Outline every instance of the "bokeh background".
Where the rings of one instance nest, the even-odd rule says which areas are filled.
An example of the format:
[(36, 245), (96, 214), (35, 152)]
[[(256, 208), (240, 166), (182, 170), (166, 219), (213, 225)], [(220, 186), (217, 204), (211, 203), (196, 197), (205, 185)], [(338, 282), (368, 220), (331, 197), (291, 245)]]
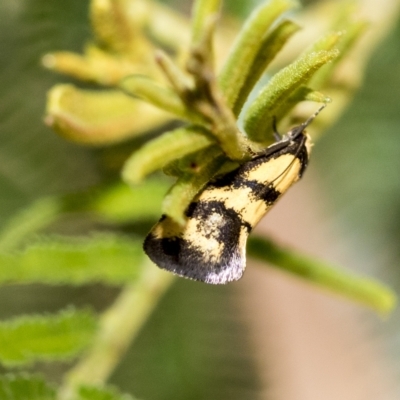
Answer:
[[(384, 321), (357, 306), (319, 290), (271, 268), (251, 264), (242, 281), (225, 287), (212, 287), (179, 279), (167, 294), (112, 377), (111, 382), (144, 400), (225, 399), (339, 400), (399, 399), (400, 335), (399, 311)], [(365, 82), (342, 117), (315, 146), (311, 165), (305, 177), (266, 218), (259, 230), (286, 244), (350, 269), (379, 278), (400, 293), (400, 81), (400, 23), (373, 53), (365, 74)], [(69, 78), (50, 73), (41, 67), (40, 59), (46, 52), (63, 49), (79, 52), (91, 36), (88, 18), (88, 2), (80, 0), (1, 0), (0, 5), (0, 220), (1, 226), (14, 214), (40, 197), (83, 190), (118, 177), (118, 171), (105, 167), (103, 160), (117, 148), (95, 149), (79, 146), (60, 138), (42, 124), (47, 91), (56, 82), (70, 82)], [(0, 318), (26, 313), (59, 310), (72, 302), (78, 305), (90, 304), (100, 311), (108, 306), (118, 293), (118, 289), (97, 285), (77, 287), (22, 286), (0, 287)], [(57, 383), (68, 365), (55, 363), (51, 365), (34, 365)], [(227, 11), (244, 16), (258, 1), (227, 1)], [(169, 1), (171, 5), (188, 12), (191, 2)]]

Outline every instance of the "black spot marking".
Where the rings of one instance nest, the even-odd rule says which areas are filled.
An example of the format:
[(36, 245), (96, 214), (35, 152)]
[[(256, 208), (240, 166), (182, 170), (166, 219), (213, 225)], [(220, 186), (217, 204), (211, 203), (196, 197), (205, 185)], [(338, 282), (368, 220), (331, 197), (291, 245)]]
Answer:
[(195, 202), (193, 201), (188, 207), (185, 212), (185, 216), (188, 218), (192, 218), (194, 212), (197, 206), (197, 202)]
[(218, 178), (214, 181), (212, 182), (211, 186), (218, 188), (227, 187), (229, 187), (233, 185), (237, 179), (241, 174), (241, 167), (240, 167)]
[(251, 224), (246, 221), (242, 221), (242, 225), (245, 229), (246, 228), (248, 234), (252, 231), (253, 227)]
[(228, 184), (222, 185), (223, 181), (225, 183), (222, 179), (217, 182), (217, 184), (214, 183), (209, 186), (211, 188), (234, 188), (232, 189), (249, 188), (251, 191), (253, 201), (261, 200), (265, 202), (267, 206), (271, 205), (278, 199), (281, 193), (273, 187), (273, 182), (264, 184), (259, 182), (255, 180), (249, 180), (243, 177), (240, 171), (236, 171), (236, 174), (233, 178), (232, 176), (228, 178), (229, 182)]
[[(220, 201), (200, 201), (191, 204), (189, 212), (191, 218), (195, 218), (199, 224), (206, 224), (209, 217), (216, 214), (221, 216), (222, 223), (212, 227), (212, 231), (203, 233), (203, 239), (216, 240), (221, 244), (221, 252), (214, 257), (196, 243), (191, 242), (185, 235), (184, 229), (179, 236), (164, 238), (158, 238), (151, 233), (145, 238), (144, 249), (152, 261), (162, 268), (184, 277), (209, 283), (226, 283), (238, 279), (242, 276), (245, 266), (245, 260), (242, 256), (242, 249), (238, 248), (243, 226), (248, 234), (252, 228), (250, 224), (242, 220), (236, 211), (227, 207)], [(162, 222), (170, 222), (168, 217)]]
[(301, 167), (299, 173), (299, 178), (301, 178), (304, 173), (305, 169), (307, 168), (308, 162), (308, 155), (307, 151), (305, 147), (303, 147), (299, 152), (297, 155), (298, 160), (299, 159)]
[(215, 227), (217, 233), (216, 237), (219, 242), (223, 243), (225, 248), (232, 248), (236, 246), (239, 238), (241, 227), (244, 226), (248, 229), (249, 224), (243, 220), (238, 212), (225, 206), (223, 202), (219, 201), (200, 201), (195, 204), (191, 217), (201, 221), (206, 221), (211, 215), (216, 214), (220, 215), (225, 223)]
[(167, 238), (169, 237), (161, 239), (161, 244), (163, 252), (168, 256), (174, 257), (177, 258), (181, 250), (180, 242), (179, 238), (175, 237), (173, 237)]
[(265, 202), (267, 206), (271, 206), (273, 204), (277, 201), (281, 194), (279, 191), (274, 188), (272, 184), (268, 185), (263, 185), (263, 187), (257, 187), (255, 193), (257, 197)]

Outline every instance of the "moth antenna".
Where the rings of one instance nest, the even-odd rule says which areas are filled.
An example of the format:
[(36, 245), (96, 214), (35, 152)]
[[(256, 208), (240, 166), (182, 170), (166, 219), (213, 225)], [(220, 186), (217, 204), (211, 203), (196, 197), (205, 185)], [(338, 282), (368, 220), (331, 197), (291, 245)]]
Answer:
[(300, 125), (303, 127), (303, 130), (312, 123), (312, 122), (318, 115), (327, 105), (328, 104), (323, 104), (319, 109), (304, 122)]
[(326, 104), (324, 104), (312, 115), (304, 122), (294, 128), (288, 132), (288, 136), (290, 139), (294, 139), (304, 132), (307, 126), (311, 124), (311, 123), (316, 117), (326, 106)]

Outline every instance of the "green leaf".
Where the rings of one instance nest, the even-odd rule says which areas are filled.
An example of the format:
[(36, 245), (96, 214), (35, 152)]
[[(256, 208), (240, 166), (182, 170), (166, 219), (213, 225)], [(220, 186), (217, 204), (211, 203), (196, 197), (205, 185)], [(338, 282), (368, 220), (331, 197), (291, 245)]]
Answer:
[(257, 97), (249, 107), (245, 116), (245, 129), (249, 137), (253, 140), (261, 142), (267, 140), (268, 136), (272, 129), (273, 117), (276, 116), (276, 110), (283, 105), (286, 100), (299, 88), (305, 84), (321, 67), (338, 56), (338, 50), (333, 50), (327, 51), (323, 50), (321, 51), (309, 53), (307, 52), (294, 62), (273, 76), (267, 85), (261, 91)]
[[(334, 32), (329, 32), (318, 39), (313, 43), (304, 51), (303, 55), (305, 54), (309, 54), (320, 51), (325, 50), (327, 51), (337, 47), (338, 42), (340, 41), (343, 35), (343, 31), (332, 31)], [(335, 59), (337, 59), (341, 56), (339, 56)]]
[(322, 93), (305, 86), (304, 86), (296, 90), (293, 94), (288, 100), (289, 103), (291, 103), (295, 104), (302, 101), (309, 101), (323, 103), (329, 103), (333, 100), (331, 98)]
[(123, 169), (122, 175), (125, 182), (133, 186), (140, 182), (145, 176), (163, 167), (170, 162), (174, 160), (207, 147), (213, 144), (214, 140), (207, 135), (205, 131), (199, 128), (191, 127), (187, 127), (177, 129), (173, 131), (165, 133), (161, 136), (147, 143), (140, 149), (133, 154), (126, 162)]
[(66, 360), (79, 354), (82, 350), (88, 346), (96, 333), (97, 323), (95, 315), (90, 310), (76, 310), (71, 308), (60, 312), (56, 315), (41, 315), (17, 317), (9, 320), (0, 322), (0, 360), (3, 364), (8, 365), (28, 364), (38, 360)]
[(92, 197), (88, 205), (88, 209), (101, 215), (101, 217), (113, 222), (143, 221), (157, 218), (160, 214), (162, 201), (170, 185), (167, 181), (158, 179), (150, 179), (134, 187), (133, 189), (125, 184), (120, 183), (99, 192), (96, 196)]
[(100, 388), (92, 386), (84, 386), (79, 389), (78, 394), (78, 398), (75, 400), (134, 400), (134, 398), (127, 394), (120, 394), (118, 390), (112, 387), (106, 387)]
[(396, 304), (397, 299), (395, 294), (392, 290), (380, 283), (369, 278), (365, 278), (329, 265), (327, 263), (305, 256), (293, 251), (279, 247), (272, 242), (264, 238), (251, 236), (253, 237), (249, 238), (247, 249), (249, 256), (270, 263), (279, 268), (303, 278), (312, 283), (367, 306), (384, 315), (388, 314), (392, 311)]
[(179, 224), (183, 226), (186, 222), (185, 211), (193, 199), (206, 185), (220, 169), (226, 159), (220, 148), (216, 146), (212, 147), (199, 152), (189, 161), (193, 170), (182, 174), (170, 190), (164, 200), (162, 209), (164, 214), (168, 215)]
[(120, 88), (130, 95), (136, 96), (159, 108), (171, 113), (183, 119), (189, 120), (196, 118), (187, 109), (179, 96), (171, 89), (163, 86), (147, 77), (138, 75), (132, 75), (123, 79), (120, 83)]
[(115, 235), (103, 234), (87, 238), (44, 238), (20, 252), (14, 254), (0, 253), (0, 283), (28, 283), (37, 282), (53, 284), (83, 284), (89, 282), (104, 282), (114, 284), (121, 284), (133, 280), (138, 276), (143, 258), (142, 242)]
[(55, 400), (56, 398), (55, 390), (51, 387), (41, 378), (37, 376), (30, 376), (26, 374), (20, 375), (8, 374), (0, 377), (0, 400)]
[[(313, 87), (320, 89), (329, 84), (338, 64), (347, 56), (356, 43), (365, 32), (369, 25), (366, 21), (359, 21), (346, 26), (344, 31), (335, 33), (338, 37), (338, 42), (336, 46), (340, 53), (338, 57), (331, 63), (320, 69), (313, 77), (310, 83)], [(323, 39), (319, 41), (322, 47), (324, 44)], [(334, 37), (334, 32), (332, 35), (332, 40)], [(328, 42), (329, 35), (326, 36)]]
[(298, 89), (288, 98), (286, 102), (281, 105), (276, 111), (275, 114), (277, 121), (278, 121), (283, 117), (294, 107), (300, 102), (305, 101), (310, 101), (320, 103), (329, 103), (333, 100), (331, 98), (322, 93), (305, 86), (303, 86)]
[(214, 16), (218, 14), (220, 10), (221, 6), (221, 0), (196, 0), (193, 5), (192, 12), (192, 44), (195, 45), (201, 40), (204, 34), (209, 18)]
[(33, 205), (16, 214), (17, 215), (9, 220), (0, 233), (0, 251), (8, 251), (14, 249), (24, 238), (46, 226), (55, 220), (61, 214), (61, 204), (59, 200), (52, 198), (43, 198), (32, 204)]
[(233, 106), (233, 110), (235, 115), (239, 114), (251, 91), (266, 69), (267, 67), (286, 43), (300, 28), (298, 25), (289, 20), (285, 20), (279, 24), (267, 35), (260, 41), (260, 46), (251, 66), (249, 66), (249, 72)]
[(157, 50), (155, 55), (155, 59), (161, 69), (174, 90), (178, 95), (182, 98), (192, 86), (192, 81), (189, 77), (176, 63), (167, 53), (161, 50)]
[(262, 45), (263, 39), (270, 27), (280, 15), (297, 4), (297, 2), (292, 0), (274, 0), (269, 2), (265, 2), (256, 9), (250, 16), (236, 39), (229, 56), (223, 67), (219, 77), (219, 82), (226, 99), (227, 104), (232, 107), (235, 103), (242, 88), (249, 74), (252, 65)]
[(101, 146), (113, 143), (117, 143), (130, 138), (139, 137), (169, 120), (171, 116), (118, 90), (97, 90), (79, 89), (70, 84), (58, 84), (49, 91), (46, 109), (46, 123), (62, 136), (77, 143), (96, 146)]

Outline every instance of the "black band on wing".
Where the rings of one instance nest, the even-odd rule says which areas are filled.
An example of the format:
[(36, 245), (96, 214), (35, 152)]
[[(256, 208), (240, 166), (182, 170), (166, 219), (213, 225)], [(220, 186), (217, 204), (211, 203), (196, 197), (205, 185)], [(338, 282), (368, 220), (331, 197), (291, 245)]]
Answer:
[(245, 260), (242, 256), (242, 251), (238, 247), (243, 226), (248, 234), (252, 228), (250, 224), (242, 220), (239, 214), (234, 210), (226, 207), (222, 201), (201, 201), (196, 203), (192, 203), (187, 211), (187, 217), (196, 219), (200, 223), (209, 216), (216, 213), (222, 216), (222, 223), (215, 227), (212, 233), (213, 238), (221, 244), (221, 253), (210, 262), (210, 256), (198, 243), (189, 241), (184, 237), (171, 237), (157, 238), (151, 231), (144, 241), (144, 249), (152, 261), (162, 268), (184, 277), (204, 282), (217, 284), (224, 283), (239, 279), (242, 275), (245, 267)]

